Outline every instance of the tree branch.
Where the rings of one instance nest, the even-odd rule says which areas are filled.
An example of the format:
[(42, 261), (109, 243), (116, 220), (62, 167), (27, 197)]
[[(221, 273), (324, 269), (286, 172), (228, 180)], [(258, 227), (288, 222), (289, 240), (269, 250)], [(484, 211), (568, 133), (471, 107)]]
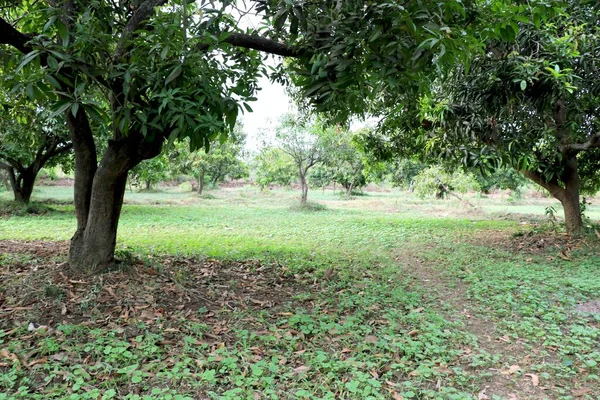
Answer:
[(600, 133), (596, 133), (589, 137), (589, 139), (584, 143), (570, 144), (563, 147), (568, 150), (577, 152), (589, 150), (591, 148), (600, 148)]
[(121, 39), (117, 45), (115, 52), (115, 59), (118, 63), (125, 54), (127, 50), (129, 41), (141, 23), (148, 19), (153, 14), (156, 7), (166, 4), (168, 0), (146, 0), (139, 6), (127, 23), (121, 35)]
[(562, 202), (565, 196), (565, 189), (560, 186), (558, 182), (555, 177), (552, 181), (547, 181), (539, 172), (535, 171), (520, 170), (521, 173), (526, 177), (547, 190), (557, 199)]
[(33, 50), (28, 44), (30, 38), (26, 35), (23, 34), (16, 29), (5, 20), (2, 18), (0, 18), (0, 44), (7, 44), (15, 48), (21, 52), (25, 54), (30, 52)]
[[(306, 50), (293, 47), (283, 43), (267, 38), (241, 33), (230, 33), (223, 41), (224, 43), (228, 43), (236, 47), (239, 47), (256, 50), (267, 53), (280, 56), (297, 58), (306, 54)], [(201, 43), (195, 48), (200, 51), (204, 51), (210, 48), (210, 45), (206, 43)]]

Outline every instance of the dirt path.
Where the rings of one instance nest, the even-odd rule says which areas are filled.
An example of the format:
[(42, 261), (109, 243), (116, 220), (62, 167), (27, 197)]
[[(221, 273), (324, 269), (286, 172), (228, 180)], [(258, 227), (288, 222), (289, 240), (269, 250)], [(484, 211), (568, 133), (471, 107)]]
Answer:
[(459, 279), (448, 275), (410, 251), (406, 251), (397, 257), (397, 261), (402, 265), (405, 274), (409, 275), (428, 295), (431, 306), (439, 311), (448, 321), (459, 321), (463, 323), (466, 331), (476, 336), (480, 349), (488, 353), (501, 356), (498, 362), (486, 372), (492, 373), (492, 377), (485, 377), (477, 396), (478, 400), (496, 399), (521, 400), (538, 399), (555, 399), (549, 392), (547, 387), (540, 386), (535, 375), (528, 374), (527, 367), (535, 362), (529, 356), (530, 351), (522, 344), (498, 333), (495, 323), (476, 311), (467, 295), (467, 285)]

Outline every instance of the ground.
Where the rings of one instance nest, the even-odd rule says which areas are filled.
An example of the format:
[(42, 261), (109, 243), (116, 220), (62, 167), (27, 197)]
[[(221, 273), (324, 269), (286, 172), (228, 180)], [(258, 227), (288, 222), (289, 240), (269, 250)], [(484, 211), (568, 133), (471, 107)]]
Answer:
[[(552, 228), (543, 212), (555, 203), (546, 199), (527, 199), (509, 203), (503, 198), (469, 197), (470, 206), (455, 200), (421, 200), (399, 191), (374, 191), (349, 199), (318, 191), (308, 194), (322, 206), (303, 211), (295, 207), (297, 193), (281, 190), (263, 192), (247, 187), (226, 188), (201, 197), (171, 189), (155, 193), (128, 193), (119, 230), (118, 267), (97, 276), (78, 276), (67, 268), (66, 255), (75, 224), (69, 187), (42, 187), (34, 194), (39, 202), (28, 211), (3, 204), (0, 214), (0, 399), (263, 399), (597, 399), (600, 392), (600, 287), (598, 238), (593, 234), (577, 241)], [(587, 215), (597, 221), (600, 209), (593, 199)]]

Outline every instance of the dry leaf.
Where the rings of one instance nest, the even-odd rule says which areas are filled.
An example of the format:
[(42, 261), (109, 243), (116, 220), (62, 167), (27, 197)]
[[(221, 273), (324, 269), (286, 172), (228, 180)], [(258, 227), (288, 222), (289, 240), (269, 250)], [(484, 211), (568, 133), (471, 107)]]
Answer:
[(393, 400), (404, 400), (404, 397), (398, 393), (394, 392), (392, 395)]
[(485, 388), (479, 392), (478, 396), (478, 400), (488, 400), (489, 398), (490, 397), (486, 395), (487, 387)]
[(424, 309), (423, 307), (422, 307), (417, 308), (410, 311), (413, 313), (419, 313), (425, 310)]
[(365, 342), (371, 343), (374, 344), (378, 342), (378, 338), (377, 337), (372, 335), (369, 335), (365, 337)]
[(508, 370), (504, 370), (500, 372), (504, 375), (510, 375), (514, 374), (519, 371), (521, 371), (521, 367), (518, 365), (512, 365)]
[(392, 387), (396, 387), (397, 385), (397, 384), (388, 380), (386, 380), (385, 383), (390, 386)]
[(38, 364), (43, 364), (47, 362), (48, 360), (48, 358), (46, 357), (44, 357), (37, 360), (35, 360), (31, 362), (26, 366), (31, 367)]
[(419, 330), (413, 330), (408, 333), (408, 335), (412, 337), (416, 336), (419, 332)]
[(539, 384), (539, 379), (538, 375), (531, 373), (527, 373), (529, 374), (525, 374), (525, 376), (529, 376), (531, 379), (533, 386), (538, 386)]
[(558, 256), (564, 260), (569, 261), (571, 260), (569, 256), (567, 255), (565, 251), (561, 250), (558, 254)]
[(600, 232), (598, 230), (594, 230), (595, 233), (598, 238), (599, 240), (600, 238)]
[(592, 390), (589, 388), (583, 388), (576, 390), (572, 391), (573, 396), (576, 397), (582, 397), (590, 393), (592, 393)]
[(307, 372), (311, 368), (308, 366), (303, 365), (295, 368), (294, 367), (294, 372), (299, 374)]

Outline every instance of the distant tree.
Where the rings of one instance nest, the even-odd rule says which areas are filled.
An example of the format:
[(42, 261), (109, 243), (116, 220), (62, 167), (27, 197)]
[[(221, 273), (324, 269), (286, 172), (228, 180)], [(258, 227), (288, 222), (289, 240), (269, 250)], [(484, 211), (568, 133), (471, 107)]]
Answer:
[(412, 191), (415, 178), (424, 170), (428, 167), (423, 162), (410, 158), (403, 158), (398, 160), (394, 160), (389, 163), (390, 179), (392, 185)]
[(298, 175), (294, 161), (289, 155), (278, 148), (272, 147), (264, 147), (255, 157), (253, 161), (253, 167), (256, 175), (255, 179), (260, 188), (264, 189), (270, 185), (275, 184), (283, 186), (290, 186)]
[(0, 169), (4, 170), (14, 195), (14, 200), (18, 202), (29, 203), (37, 176), (42, 168), (54, 166), (62, 162), (68, 162), (66, 155), (72, 148), (66, 125), (62, 117), (54, 116), (48, 111), (38, 107), (21, 97), (5, 95), (0, 106)]
[(289, 155), (295, 164), (297, 171), (301, 187), (301, 204), (305, 205), (307, 201), (308, 189), (308, 173), (311, 168), (325, 160), (325, 155), (328, 143), (328, 138), (332, 136), (327, 130), (321, 123), (310, 118), (298, 116), (293, 114), (283, 115), (275, 128), (275, 135), (278, 147), (284, 152)]
[(162, 154), (155, 158), (143, 161), (130, 171), (130, 178), (134, 186), (142, 187), (147, 191), (151, 190), (155, 185), (169, 178), (169, 158), (164, 154)]
[(440, 165), (436, 165), (423, 170), (414, 179), (414, 192), (421, 198), (434, 195), (438, 199), (443, 199), (451, 195), (458, 197), (454, 192), (465, 193), (470, 190), (479, 190), (479, 186), (473, 175), (473, 174), (460, 171), (448, 172), (448, 169)]
[(347, 196), (351, 195), (352, 191), (363, 187), (367, 184), (366, 165), (366, 159), (365, 154), (361, 151), (359, 143), (355, 141), (355, 134), (347, 130), (343, 130), (337, 127), (332, 131), (325, 134), (329, 136), (323, 139), (325, 151), (323, 164), (329, 169), (334, 181), (342, 186), (345, 190)]
[(520, 189), (529, 181), (524, 176), (513, 168), (501, 167), (489, 173), (482, 173), (478, 168), (473, 171), (474, 176), (478, 183), (483, 193), (490, 193), (493, 189), (510, 190), (516, 193), (520, 193)]
[(205, 187), (207, 180), (213, 187), (222, 182), (228, 177), (236, 179), (246, 176), (249, 170), (242, 159), (243, 153), (243, 149), (246, 138), (239, 124), (234, 131), (230, 134), (228, 140), (222, 143), (216, 142), (205, 148), (207, 150), (201, 150), (190, 152), (186, 143), (179, 144), (172, 160), (175, 165), (176, 172), (187, 174), (191, 174), (196, 178), (198, 195), (202, 193)]

